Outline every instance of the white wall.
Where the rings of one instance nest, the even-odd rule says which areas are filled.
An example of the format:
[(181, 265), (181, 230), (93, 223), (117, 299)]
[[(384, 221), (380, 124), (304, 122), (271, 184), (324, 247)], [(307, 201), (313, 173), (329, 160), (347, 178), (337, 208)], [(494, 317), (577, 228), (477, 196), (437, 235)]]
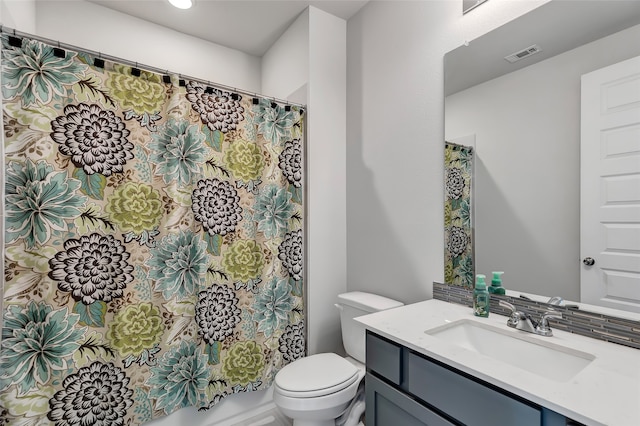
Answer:
[(180, 33), (152, 23), (85, 1), (67, 1), (48, 0), (37, 2), (36, 15), (37, 35), (69, 44), (158, 68), (252, 92), (261, 93), (260, 58)]
[(505, 282), (510, 289), (552, 296), (557, 295), (569, 300), (579, 300), (580, 296), (580, 147), (580, 75), (640, 55), (640, 25), (633, 27), (523, 69), (447, 97), (445, 106), (446, 120), (445, 134), (447, 138), (474, 133), (476, 137), (475, 217), (476, 263), (478, 271), (505, 270)]
[(311, 6), (309, 21), (309, 103), (308, 128), (309, 142), (307, 150), (308, 226), (308, 289), (309, 334), (310, 338), (308, 346), (310, 353), (329, 351), (342, 352), (339, 316), (334, 306), (338, 294), (347, 290), (346, 220), (346, 75), (347, 65), (346, 42), (347, 22)]
[[(299, 15), (293, 23), (285, 32), (269, 49), (262, 57), (261, 70), (261, 84), (263, 92), (280, 99), (289, 99), (292, 94), (308, 83), (309, 75), (309, 8)], [(305, 99), (302, 103), (307, 103), (305, 90)]]
[(0, 23), (4, 26), (14, 29), (30, 33), (34, 33), (36, 28), (36, 23), (35, 14), (36, 4), (35, 0), (0, 0)]
[(371, 291), (406, 302), (413, 302), (432, 297), (432, 281), (443, 279), (443, 153), (444, 149), (443, 114), (443, 55), (448, 51), (540, 5), (546, 1), (523, 1), (491, 0), (463, 17), (460, 2), (447, 0), (427, 1), (372, 1), (348, 22), (347, 133), (347, 274), (349, 290)]
[(303, 13), (269, 50), (263, 57), (263, 90), (277, 97), (288, 99), (299, 94), (301, 86), (307, 92), (301, 96), (308, 100), (307, 129), (307, 265), (307, 306), (308, 350), (311, 355), (320, 352), (343, 352), (338, 311), (334, 307), (338, 294), (346, 291), (346, 150), (346, 21), (311, 6), (307, 11)]

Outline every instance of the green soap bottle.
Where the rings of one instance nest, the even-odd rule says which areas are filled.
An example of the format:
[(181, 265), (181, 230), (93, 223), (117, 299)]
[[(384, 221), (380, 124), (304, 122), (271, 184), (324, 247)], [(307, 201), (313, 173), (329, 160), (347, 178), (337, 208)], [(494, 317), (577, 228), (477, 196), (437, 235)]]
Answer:
[(488, 289), (489, 293), (494, 294), (505, 295), (505, 290), (503, 286), (502, 288), (502, 283), (501, 276), (504, 272), (500, 271), (498, 272), (492, 272), (493, 276), (492, 280), (491, 285)]
[(477, 274), (475, 287), (473, 295), (473, 311), (475, 316), (484, 317), (489, 317), (490, 299), (490, 295), (486, 288), (485, 275)]

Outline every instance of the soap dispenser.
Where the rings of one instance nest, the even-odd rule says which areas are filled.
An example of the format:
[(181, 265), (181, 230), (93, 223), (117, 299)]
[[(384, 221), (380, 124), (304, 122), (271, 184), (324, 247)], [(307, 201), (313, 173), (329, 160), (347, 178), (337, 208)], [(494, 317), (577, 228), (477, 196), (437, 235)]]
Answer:
[(493, 276), (492, 280), (491, 285), (488, 289), (489, 293), (493, 294), (504, 295), (506, 294), (504, 287), (502, 287), (502, 283), (501, 276), (504, 272), (500, 271), (498, 272), (492, 272)]
[(486, 288), (485, 275), (481, 274), (477, 274), (475, 287), (473, 295), (473, 311), (475, 316), (484, 317), (489, 317), (490, 299), (490, 295)]

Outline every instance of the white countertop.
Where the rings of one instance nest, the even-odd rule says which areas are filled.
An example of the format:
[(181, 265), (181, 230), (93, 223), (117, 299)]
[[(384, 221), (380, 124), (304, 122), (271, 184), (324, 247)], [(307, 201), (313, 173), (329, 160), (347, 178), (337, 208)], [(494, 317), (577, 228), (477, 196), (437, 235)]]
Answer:
[[(640, 350), (630, 348), (554, 329), (554, 335), (550, 337), (539, 336), (510, 328), (506, 325), (507, 317), (493, 314), (488, 318), (474, 317), (471, 308), (438, 300), (430, 300), (360, 317), (356, 319), (372, 331), (414, 350), (504, 389), (565, 416), (588, 425), (629, 426), (640, 426)], [(594, 355), (595, 359), (589, 365), (568, 381), (559, 381), (541, 376), (450, 343), (425, 333), (425, 331), (462, 319), (476, 321), (502, 328), (513, 333), (524, 333), (532, 339), (549, 342)]]

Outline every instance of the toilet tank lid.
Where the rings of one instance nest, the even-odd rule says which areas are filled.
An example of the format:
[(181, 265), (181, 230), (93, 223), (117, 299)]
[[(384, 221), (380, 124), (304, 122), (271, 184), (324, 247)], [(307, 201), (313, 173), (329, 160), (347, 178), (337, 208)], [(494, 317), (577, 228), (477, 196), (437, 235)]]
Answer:
[(355, 307), (367, 312), (376, 312), (405, 305), (403, 303), (386, 297), (370, 293), (357, 291), (340, 294), (338, 296), (339, 303)]

